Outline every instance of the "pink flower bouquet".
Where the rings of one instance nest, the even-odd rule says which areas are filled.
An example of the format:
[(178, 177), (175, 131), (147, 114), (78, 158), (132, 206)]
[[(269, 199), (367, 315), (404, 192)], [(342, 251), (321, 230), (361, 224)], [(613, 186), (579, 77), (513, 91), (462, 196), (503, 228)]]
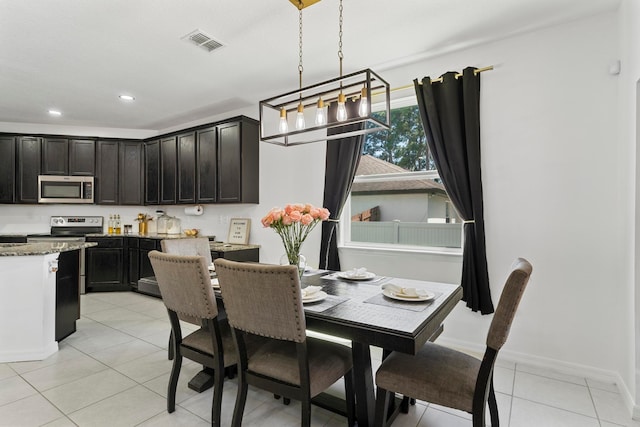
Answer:
[(283, 209), (279, 208), (272, 208), (261, 221), (264, 227), (269, 227), (275, 230), (280, 236), (284, 245), (289, 264), (295, 265), (299, 265), (300, 257), (300, 248), (308, 235), (320, 221), (328, 220), (330, 213), (326, 208), (317, 208), (310, 204), (288, 204)]

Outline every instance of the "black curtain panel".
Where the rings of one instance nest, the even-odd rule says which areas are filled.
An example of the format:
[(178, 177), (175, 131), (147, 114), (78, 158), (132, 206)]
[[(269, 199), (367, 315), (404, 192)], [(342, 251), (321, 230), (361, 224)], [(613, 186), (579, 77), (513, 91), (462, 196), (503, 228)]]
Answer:
[(420, 113), (428, 144), (449, 197), (464, 221), (464, 237), (462, 278), (463, 298), (468, 307), (483, 314), (493, 313), (494, 309), (491, 298), (487, 265), (483, 211), (483, 196), (481, 178), (479, 99), (480, 93), (480, 76), (473, 67), (468, 67), (463, 72), (461, 77), (457, 78), (455, 72), (444, 73), (442, 82), (432, 82), (430, 77), (425, 77), (420, 84), (416, 78), (414, 82)]
[[(319, 268), (338, 271), (341, 269), (337, 246), (337, 226), (343, 207), (350, 192), (364, 144), (364, 135), (354, 136), (327, 141), (323, 207), (327, 208), (330, 212), (330, 220), (322, 222), (322, 230)], [(356, 123), (328, 129), (328, 135), (350, 131), (361, 130), (365, 123)], [(356, 103), (348, 102), (348, 115), (357, 115)], [(329, 109), (328, 114), (335, 114), (334, 102)]]

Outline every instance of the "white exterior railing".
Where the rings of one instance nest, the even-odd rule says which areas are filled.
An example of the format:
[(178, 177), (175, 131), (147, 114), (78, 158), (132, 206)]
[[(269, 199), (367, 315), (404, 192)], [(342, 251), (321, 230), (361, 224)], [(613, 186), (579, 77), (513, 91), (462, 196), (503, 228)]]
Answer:
[(365, 242), (421, 246), (438, 247), (447, 247), (460, 248), (462, 239), (461, 223), (446, 224), (432, 223), (408, 222), (393, 221), (383, 222), (363, 222), (355, 221), (351, 223), (351, 242)]

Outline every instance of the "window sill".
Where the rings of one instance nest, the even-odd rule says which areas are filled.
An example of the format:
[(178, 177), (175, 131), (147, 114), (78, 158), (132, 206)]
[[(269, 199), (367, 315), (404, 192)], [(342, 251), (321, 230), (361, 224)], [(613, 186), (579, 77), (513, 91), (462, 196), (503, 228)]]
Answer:
[(385, 253), (408, 254), (418, 254), (433, 255), (448, 256), (462, 258), (462, 248), (447, 248), (425, 247), (407, 246), (395, 245), (383, 246), (379, 244), (373, 245), (369, 245), (365, 243), (352, 243), (339, 245), (337, 249), (342, 250), (365, 253)]

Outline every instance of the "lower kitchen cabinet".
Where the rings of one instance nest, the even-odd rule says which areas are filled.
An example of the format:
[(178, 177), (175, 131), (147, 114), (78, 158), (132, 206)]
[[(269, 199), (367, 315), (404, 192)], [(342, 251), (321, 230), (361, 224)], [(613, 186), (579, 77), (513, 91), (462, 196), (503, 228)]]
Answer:
[(61, 252), (58, 258), (58, 270), (56, 273), (56, 303), (55, 326), (55, 340), (59, 342), (76, 331), (76, 320), (80, 318), (80, 302), (79, 279), (79, 251), (71, 251)]
[(97, 246), (86, 249), (86, 292), (107, 291), (117, 291), (130, 290), (129, 284), (125, 282), (125, 265), (124, 261), (125, 243), (124, 245), (125, 237), (97, 237), (87, 236), (86, 240), (89, 242), (97, 242)]

